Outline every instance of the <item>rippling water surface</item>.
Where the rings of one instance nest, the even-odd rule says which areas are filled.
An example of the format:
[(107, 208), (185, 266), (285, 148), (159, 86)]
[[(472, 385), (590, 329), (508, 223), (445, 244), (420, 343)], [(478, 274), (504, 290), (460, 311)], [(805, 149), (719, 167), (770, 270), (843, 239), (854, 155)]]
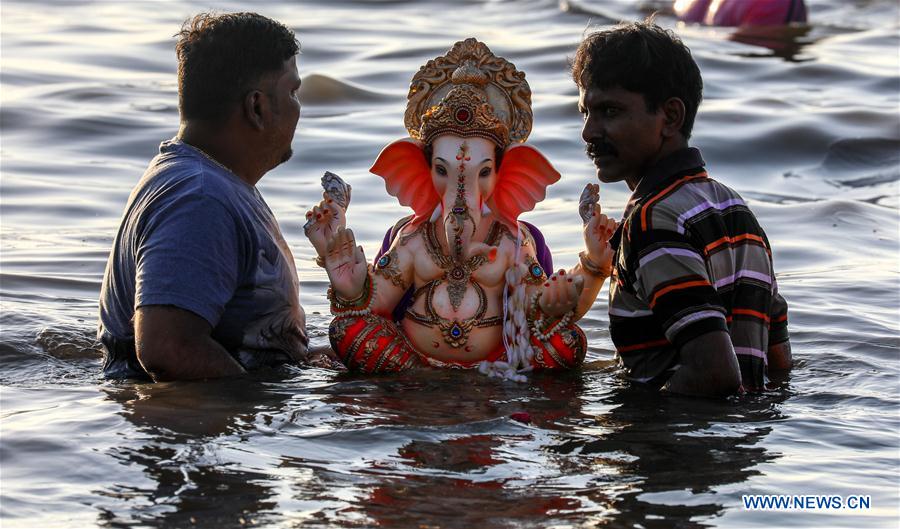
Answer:
[[(259, 184), (295, 253), (314, 342), (326, 342), (325, 278), (302, 234), (303, 214), (319, 194), (318, 178), (325, 168), (343, 175), (355, 186), (349, 222), (371, 255), (387, 226), (404, 213), (367, 169), (383, 145), (404, 134), (402, 118), (408, 81), (421, 64), (465, 37), (476, 36), (525, 71), (534, 94), (535, 124), (532, 140), (564, 174), (539, 210), (524, 217), (542, 227), (560, 265), (572, 266), (580, 243), (574, 201), (594, 171), (582, 151), (576, 89), (567, 74), (567, 61), (586, 28), (644, 16), (666, 2), (524, 0), (520, 1), (140, 2), (2, 1), (0, 312), (0, 463), (0, 521), (4, 527), (221, 527), (246, 526), (317, 527), (897, 527), (900, 502), (900, 415), (898, 221), (900, 166), (898, 6), (894, 0), (809, 0), (810, 26), (759, 32), (679, 26), (664, 12), (658, 22), (678, 30), (701, 65), (706, 89), (692, 142), (703, 150), (712, 174), (747, 197), (771, 238), (781, 290), (789, 301), (796, 367), (766, 394), (716, 401), (663, 397), (626, 386), (614, 373), (604, 293), (583, 322), (590, 340), (589, 365), (583, 372), (559, 377), (538, 376), (528, 385), (504, 384), (469, 373), (434, 373), (375, 378), (349, 377), (314, 369), (256, 374), (246, 379), (203, 383), (115, 384), (99, 379), (100, 355), (93, 340), (101, 275), (126, 198), (158, 146), (177, 132), (174, 35), (183, 20), (200, 9), (256, 10), (292, 26), (302, 42), (303, 109), (292, 160), (268, 175)], [(870, 494), (873, 508), (859, 512), (750, 512), (741, 507), (741, 494)], [(613, 184), (601, 190), (605, 210), (620, 216), (629, 192)], [(530, 424), (511, 419), (516, 412), (530, 413)]]

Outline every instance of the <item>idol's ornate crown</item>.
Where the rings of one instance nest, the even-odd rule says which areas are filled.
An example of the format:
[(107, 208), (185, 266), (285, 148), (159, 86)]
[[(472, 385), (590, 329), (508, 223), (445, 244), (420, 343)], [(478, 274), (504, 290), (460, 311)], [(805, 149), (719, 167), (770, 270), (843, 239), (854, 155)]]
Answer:
[(405, 124), (410, 136), (427, 144), (440, 134), (450, 133), (465, 137), (477, 136), (487, 138), (504, 148), (510, 144), (524, 142), (530, 133), (532, 125), (531, 92), (523, 72), (518, 71), (513, 64), (493, 54), (486, 45), (472, 38), (456, 43), (447, 54), (427, 62), (412, 79), (408, 96)]

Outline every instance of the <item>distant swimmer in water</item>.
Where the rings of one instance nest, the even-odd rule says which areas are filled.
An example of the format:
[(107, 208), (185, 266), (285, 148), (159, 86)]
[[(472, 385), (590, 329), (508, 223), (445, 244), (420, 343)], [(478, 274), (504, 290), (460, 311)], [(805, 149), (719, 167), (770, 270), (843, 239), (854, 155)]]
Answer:
[(807, 10), (803, 0), (676, 0), (674, 7), (675, 13), (681, 21), (717, 26), (737, 27), (742, 26), (775, 26), (807, 22)]

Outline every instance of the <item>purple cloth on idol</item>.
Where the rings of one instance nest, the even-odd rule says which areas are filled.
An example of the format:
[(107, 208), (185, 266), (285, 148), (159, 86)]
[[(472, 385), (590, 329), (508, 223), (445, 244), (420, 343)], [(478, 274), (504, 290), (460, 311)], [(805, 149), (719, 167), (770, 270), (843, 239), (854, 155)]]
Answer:
[[(538, 228), (528, 222), (520, 221), (526, 226), (532, 235), (535, 241), (535, 251), (538, 262), (548, 275), (553, 272), (553, 266), (552, 253), (547, 245), (544, 237)], [(408, 217), (399, 222), (386, 233), (381, 247), (373, 262), (377, 262), (383, 254), (387, 252), (400, 229), (413, 217)], [(405, 313), (412, 301), (413, 287), (411, 287), (404, 295), (393, 310), (393, 317), (394, 321), (399, 322), (405, 315)]]

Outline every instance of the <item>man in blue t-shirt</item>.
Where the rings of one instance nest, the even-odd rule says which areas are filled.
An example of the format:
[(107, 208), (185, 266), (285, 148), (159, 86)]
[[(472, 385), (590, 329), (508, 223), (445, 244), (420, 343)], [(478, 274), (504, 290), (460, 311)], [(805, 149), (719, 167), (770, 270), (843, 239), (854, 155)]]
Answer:
[(219, 15), (199, 14), (184, 24), (177, 43), (180, 128), (177, 138), (164, 142), (130, 197), (110, 255), (102, 285), (98, 335), (106, 351), (104, 375), (109, 378), (195, 379), (235, 375), (255, 367), (302, 361), (308, 355), (305, 316), (299, 302), (297, 273), (292, 255), (281, 234), (276, 219), (255, 186), (264, 174), (292, 156), (291, 144), (299, 115), (297, 55), (300, 48), (292, 31), (281, 24), (251, 12)]

